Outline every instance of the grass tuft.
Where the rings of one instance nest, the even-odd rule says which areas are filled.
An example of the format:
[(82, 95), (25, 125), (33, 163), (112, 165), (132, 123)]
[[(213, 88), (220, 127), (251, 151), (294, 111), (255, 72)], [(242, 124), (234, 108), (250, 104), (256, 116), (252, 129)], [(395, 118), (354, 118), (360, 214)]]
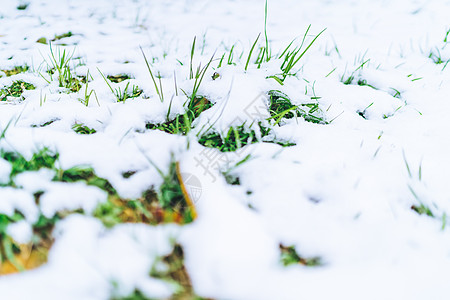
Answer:
[(7, 152), (0, 149), (0, 157), (11, 163), (12, 167), (12, 170), (10, 174), (11, 179), (18, 174), (27, 171), (37, 171), (42, 168), (54, 169), (55, 163), (59, 156), (58, 154), (51, 152), (48, 148), (44, 148), (33, 154), (30, 160), (28, 160), (18, 152)]
[[(48, 68), (47, 72), (50, 77), (50, 80), (53, 80), (53, 75), (57, 74), (56, 75), (58, 82), (60, 87), (63, 87), (67, 89), (71, 92), (77, 92), (81, 89), (82, 83), (87, 81), (87, 78), (78, 78), (73, 72), (70, 67), (70, 63), (72, 60), (74, 52), (70, 53), (65, 51), (65, 49), (61, 51), (61, 48), (57, 47), (56, 51), (54, 51), (52, 46), (50, 43), (50, 63), (47, 62), (49, 68)], [(41, 77), (49, 83), (51, 82), (48, 80), (41, 74)]]
[(276, 90), (269, 91), (269, 96), (270, 102), (269, 109), (271, 116), (269, 119), (274, 121), (274, 125), (280, 125), (280, 122), (284, 119), (291, 119), (295, 117), (302, 117), (305, 121), (320, 124), (328, 124), (321, 109), (319, 107), (319, 103), (314, 103), (302, 104), (298, 106), (292, 104), (290, 98), (285, 94), (280, 91)]
[(296, 265), (297, 264), (303, 265), (309, 267), (321, 266), (322, 265), (321, 258), (319, 257), (313, 257), (309, 258), (301, 257), (296, 251), (295, 247), (291, 246), (287, 247), (281, 244), (280, 245), (281, 257), (281, 261), (284, 266)]
[(115, 83), (119, 83), (126, 80), (131, 79), (131, 77), (129, 75), (125, 74), (119, 74), (117, 75), (108, 75), (107, 77), (110, 81)]
[(29, 66), (25, 64), (26, 65), (20, 66), (15, 66), (14, 68), (10, 69), (2, 69), (1, 71), (5, 73), (7, 77), (19, 74), (19, 73), (23, 73), (29, 70)]
[(29, 83), (25, 82), (21, 80), (17, 80), (19, 81), (15, 81), (8, 87), (6, 87), (0, 90), (0, 101), (6, 101), (8, 96), (19, 98), (17, 97), (21, 97), (23, 101), (22, 93), (26, 90), (34, 90), (35, 86)]
[(172, 252), (167, 256), (159, 258), (155, 263), (150, 273), (150, 276), (161, 279), (174, 285), (176, 290), (170, 299), (179, 300), (191, 299), (194, 300), (212, 300), (197, 296), (194, 291), (190, 277), (184, 264), (184, 252), (182, 246), (178, 244), (175, 244)]
[(56, 41), (66, 38), (73, 36), (73, 34), (70, 30), (69, 32), (58, 35), (54, 35), (56, 36), (50, 41)]
[(143, 92), (138, 86), (134, 85), (130, 88), (130, 82), (128, 82), (123, 90), (119, 87), (114, 89), (108, 81), (108, 80), (102, 72), (98, 69), (99, 72), (105, 81), (112, 93), (116, 98), (117, 102), (124, 102), (128, 99), (132, 99), (140, 96)]
[[(213, 104), (207, 99), (205, 97), (196, 95), (196, 97), (190, 100), (187, 106), (187, 112), (181, 115), (177, 115), (173, 120), (168, 120), (164, 123), (158, 124), (152, 124), (150, 123), (146, 125), (146, 129), (156, 130), (160, 130), (172, 134), (177, 134), (186, 135), (192, 128), (192, 124), (197, 117), (204, 111), (212, 107)], [(170, 111), (166, 114), (169, 115)]]
[(163, 178), (163, 182), (158, 193), (151, 189), (143, 193), (141, 197), (137, 199), (122, 199), (113, 189), (108, 191), (109, 195), (107, 202), (99, 205), (93, 215), (102, 221), (106, 227), (110, 227), (122, 223), (143, 223), (155, 225), (163, 223), (169, 223), (186, 224), (192, 222), (196, 217), (196, 212), (192, 201), (186, 191), (179, 169), (178, 163), (172, 160), (166, 175), (160, 169), (157, 169)]
[[(223, 152), (233, 152), (238, 150), (250, 144), (261, 142), (258, 138), (258, 136), (255, 130), (247, 127), (243, 124), (235, 127), (230, 127), (226, 133), (227, 134), (221, 134), (218, 132), (214, 131), (204, 134), (199, 138), (198, 142), (202, 145), (209, 148), (215, 148)], [(266, 137), (270, 135), (271, 129), (264, 126), (260, 123), (258, 123), (259, 136), (262, 138)], [(263, 141), (263, 142), (272, 143), (278, 144), (284, 147), (294, 146), (295, 143), (280, 141), (276, 139), (272, 139)]]
[(88, 126), (79, 123), (75, 123), (72, 127), (72, 128), (76, 133), (81, 134), (92, 134), (96, 133), (96, 130), (88, 127)]

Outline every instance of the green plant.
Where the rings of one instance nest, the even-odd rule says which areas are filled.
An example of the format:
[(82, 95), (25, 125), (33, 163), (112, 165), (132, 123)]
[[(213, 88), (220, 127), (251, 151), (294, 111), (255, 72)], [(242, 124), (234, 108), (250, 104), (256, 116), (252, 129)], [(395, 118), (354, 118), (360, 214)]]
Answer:
[(54, 35), (56, 36), (50, 41), (55, 41), (63, 39), (69, 37), (73, 36), (72, 32), (70, 30), (69, 32), (58, 35)]
[(253, 53), (258, 41), (261, 34), (258, 34), (258, 35), (249, 52), (247, 60), (245, 66), (245, 71), (247, 71), (249, 63), (251, 59)]
[(7, 152), (0, 149), (0, 157), (11, 163), (12, 167), (12, 170), (10, 174), (11, 179), (16, 175), (23, 172), (28, 171), (36, 171), (43, 168), (55, 169), (55, 163), (59, 156), (58, 154), (51, 152), (48, 148), (44, 148), (33, 154), (30, 160), (28, 160), (18, 152)]
[(170, 113), (170, 106), (166, 117), (167, 121), (165, 123), (157, 124), (147, 124), (145, 128), (153, 130), (156, 129), (172, 134), (177, 134), (186, 135), (192, 128), (192, 124), (195, 119), (204, 111), (212, 107), (212, 103), (204, 97), (200, 96), (197, 96), (188, 102), (187, 109), (185, 113), (181, 115), (177, 115), (174, 119), (168, 120)]
[[(159, 80), (159, 88), (157, 84), (149, 63), (145, 54), (142, 48), (140, 48), (142, 53), (144, 57), (145, 62), (150, 75), (153, 83), (155, 87), (155, 90), (162, 104), (163, 101), (164, 103), (164, 98), (162, 84), (160, 75), (158, 78)], [(194, 39), (194, 43), (195, 45), (195, 41)]]
[(222, 136), (220, 133), (214, 131), (203, 135), (199, 138), (198, 142), (202, 145), (206, 147), (219, 149), (222, 152), (232, 152), (237, 150), (249, 144), (255, 143), (259, 142), (258, 141), (255, 130), (250, 129), (246, 129), (245, 124), (238, 126), (229, 128), (226, 134)]
[(96, 130), (88, 127), (88, 126), (79, 123), (75, 123), (72, 127), (72, 128), (76, 133), (81, 134), (92, 134), (96, 133)]
[[(4, 275), (13, 273), (20, 272), (38, 267), (46, 262), (49, 250), (53, 243), (52, 231), (56, 222), (62, 218), (63, 218), (65, 213), (57, 214), (51, 218), (47, 218), (42, 215), (40, 215), (37, 221), (33, 224), (32, 223), (33, 234), (31, 241), (26, 244), (21, 244), (17, 242), (7, 234), (7, 227), (15, 223), (24, 220), (23, 215), (17, 211), (11, 216), (0, 214), (0, 275)], [(40, 194), (39, 193), (35, 196), (37, 203), (39, 200)]]
[(15, 256), (19, 249), (18, 245), (14, 241), (11, 237), (7, 235), (7, 227), (11, 224), (19, 221), (24, 219), (23, 215), (17, 212), (10, 216), (4, 214), (0, 214), (0, 275), (4, 273), (2, 269), (5, 262), (10, 262), (13, 266), (15, 268), (19, 271), (23, 271), (24, 267), (17, 260)]
[(85, 89), (84, 94), (84, 98), (79, 98), (79, 101), (86, 106), (88, 106), (92, 95), (94, 95), (98, 105), (100, 106), (96, 92), (93, 89), (89, 91), (88, 89), (89, 87), (89, 76), (90, 78), (89, 70), (87, 71)]
[(44, 122), (45, 123), (31, 125), (31, 127), (35, 128), (40, 127), (44, 127), (49, 125), (55, 122), (61, 120), (59, 119), (51, 119), (51, 120)]
[(241, 160), (236, 163), (232, 166), (227, 169), (226, 171), (222, 172), (222, 174), (225, 178), (226, 182), (231, 185), (239, 185), (241, 184), (239, 176), (238, 176), (232, 172), (241, 165), (250, 160), (251, 158), (251, 154), (249, 154), (246, 156)]
[(111, 227), (120, 223), (143, 223), (156, 225), (157, 224), (175, 222), (173, 223), (184, 224), (192, 222), (196, 217), (196, 211), (192, 201), (185, 188), (179, 169), (178, 163), (172, 158), (167, 174), (157, 167), (154, 163), (150, 161), (153, 166), (157, 169), (163, 180), (158, 192), (151, 189), (147, 190), (139, 199), (124, 199), (117, 195), (114, 189), (108, 191), (108, 201), (99, 205), (95, 211), (94, 216), (102, 221), (106, 227)]
[(430, 217), (434, 217), (434, 215), (429, 207), (425, 205), (422, 203), (418, 204), (420, 205), (412, 205), (411, 208), (413, 210), (420, 215), (424, 214)]
[(88, 185), (95, 186), (107, 192), (111, 195), (115, 195), (116, 191), (113, 186), (109, 182), (109, 181), (103, 178), (97, 176), (92, 168), (88, 166), (75, 166), (66, 170), (58, 169), (53, 181), (66, 182), (70, 183), (71, 182), (84, 181)]
[(269, 41), (267, 31), (267, 27), (268, 9), (268, 0), (266, 0), (265, 3), (265, 9), (264, 28), (265, 42), (265, 46), (266, 47), (262, 48), (261, 61), (264, 60), (264, 56), (266, 56), (266, 62), (269, 62), (271, 58), (271, 53), (269, 45)]
[(70, 63), (73, 57), (74, 51), (69, 54), (64, 48), (61, 52), (61, 48), (57, 47), (56, 51), (54, 51), (52, 46), (50, 43), (50, 64), (46, 61), (49, 67), (50, 67), (47, 71), (50, 77), (50, 80), (47, 80), (41, 73), (41, 77), (49, 83), (53, 80), (53, 76), (55, 73), (60, 87), (63, 87), (67, 89), (72, 92), (78, 92), (81, 88), (81, 84), (84, 80), (80, 80), (77, 76), (75, 76), (70, 67)]
[[(343, 84), (348, 85), (352, 84), (354, 80), (356, 75), (355, 75), (358, 71), (363, 69), (365, 65), (369, 63), (370, 61), (370, 59), (368, 59), (364, 61), (348, 76), (346, 80), (345, 78), (345, 74), (341, 76), (341, 82), (343, 82)], [(364, 85), (363, 83), (365, 82), (361, 81), (358, 81), (358, 85)]]
[(295, 247), (291, 246), (287, 247), (281, 244), (280, 245), (281, 257), (281, 261), (284, 266), (287, 266), (296, 264), (300, 264), (309, 267), (319, 266), (322, 265), (321, 259), (320, 257), (316, 257), (306, 258), (300, 256), (296, 251)]
[(15, 81), (8, 87), (6, 87), (0, 90), (0, 101), (4, 101), (6, 100), (8, 96), (15, 97), (21, 97), (23, 92), (26, 90), (33, 90), (35, 89), (34, 85), (30, 84), (21, 80), (17, 80), (19, 81)]
[(175, 161), (173, 157), (172, 157), (167, 174), (164, 174), (161, 170), (157, 169), (163, 179), (158, 195), (158, 199), (162, 208), (171, 210), (180, 215), (184, 223), (191, 223), (196, 217), (196, 211), (192, 201), (187, 193), (186, 189), (183, 182), (179, 167), (179, 163)]
[(108, 86), (111, 91), (116, 98), (118, 103), (119, 102), (124, 102), (128, 99), (139, 97), (143, 92), (138, 86), (134, 85), (129, 90), (130, 86), (130, 82), (128, 82), (123, 90), (120, 87), (113, 89), (111, 85), (108, 81), (108, 80), (102, 72), (98, 69), (98, 70)]
[(9, 69), (2, 69), (1, 71), (5, 73), (7, 77), (11, 76), (28, 71), (29, 70), (29, 66), (25, 64), (26, 65), (18, 66), (13, 67), (15, 68)]
[(23, 3), (21, 4), (20, 4), (16, 7), (18, 11), (19, 10), (26, 10), (28, 8), (29, 4), (30, 3)]
[(272, 78), (282, 85), (284, 84), (285, 79), (289, 76), (296, 75), (297, 72), (293, 72), (294, 68), (319, 37), (326, 29), (326, 28), (319, 32), (306, 47), (302, 52), (303, 45), (306, 39), (308, 33), (312, 25), (309, 25), (304, 35), (300, 46), (290, 49), (293, 41), (289, 44), (278, 58), (284, 60), (280, 68), (282, 73), (275, 75), (267, 77)]
[(314, 123), (323, 124), (328, 124), (320, 108), (318, 103), (312, 103), (302, 104), (298, 106), (292, 104), (290, 98), (285, 94), (280, 91), (276, 90), (270, 90), (269, 93), (269, 110), (271, 117), (268, 119), (274, 121), (274, 125), (279, 125), (283, 119), (291, 119), (295, 117), (301, 117), (305, 119), (305, 121)]
[[(190, 277), (184, 264), (184, 252), (182, 246), (178, 244), (175, 244), (173, 250), (169, 255), (159, 258), (154, 264), (150, 272), (150, 276), (161, 279), (174, 285), (176, 289), (174, 295), (172, 295), (171, 299), (178, 300), (188, 299), (197, 300), (207, 300), (196, 295), (195, 294)], [(165, 266), (162, 269), (161, 265)]]
[(125, 74), (119, 74), (117, 75), (108, 75), (107, 77), (110, 81), (115, 83), (119, 83), (126, 80), (131, 79), (131, 77), (129, 75)]

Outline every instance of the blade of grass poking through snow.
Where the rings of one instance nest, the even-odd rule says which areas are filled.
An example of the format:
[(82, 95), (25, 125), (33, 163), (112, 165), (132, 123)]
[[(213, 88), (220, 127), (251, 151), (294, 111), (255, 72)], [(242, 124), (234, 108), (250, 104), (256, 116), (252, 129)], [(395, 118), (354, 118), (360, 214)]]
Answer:
[(215, 54), (213, 54), (210, 59), (206, 66), (201, 69), (200, 66), (201, 68), (200, 64), (195, 75), (195, 80), (193, 90), (190, 98), (191, 100), (195, 99), (195, 98), (206, 73), (209, 67), (213, 60)]
[(221, 68), (222, 66), (223, 61), (225, 57), (226, 53), (224, 53), (221, 58), (220, 60), (217, 68)]
[(266, 62), (269, 62), (270, 60), (269, 48), (269, 44), (267, 30), (267, 26), (268, 8), (268, 0), (266, 0), (265, 3), (265, 20), (264, 24), (265, 42), (265, 48)]
[(253, 52), (255, 48), (261, 34), (260, 32), (257, 37), (250, 50), (246, 63), (245, 67), (245, 71), (247, 71), (250, 60)]
[[(176, 77), (176, 73), (174, 70), (174, 81), (175, 93), (177, 97), (178, 95), (178, 89)], [(172, 98), (173, 100), (173, 97)]]
[[(285, 55), (292, 45), (295, 40), (294, 38), (291, 42), (279, 56), (278, 59), (280, 59)], [(303, 45), (303, 42), (302, 43)], [(301, 46), (300, 47), (301, 49)]]
[(305, 39), (306, 35), (310, 29), (311, 25), (309, 25), (302, 42), (302, 44), (297, 50), (292, 53), (292, 56), (287, 64), (284, 68), (282, 66), (282, 79), (283, 83), (284, 81), (294, 67), (301, 59), (310, 48), (315, 42), (318, 38), (326, 29), (327, 28), (324, 29), (320, 32), (314, 38), (305, 49), (298, 57), (296, 57), (298, 53), (299, 53)]
[(9, 128), (9, 127), (13, 121), (13, 119), (10, 119), (5, 127), (2, 131), (0, 136), (0, 140), (4, 139), (6, 135), (6, 133)]
[(235, 46), (234, 44), (231, 48), (228, 58), (227, 64), (230, 65), (234, 64), (233, 63), (233, 57), (234, 59), (233, 53)]
[(161, 102), (165, 101), (164, 100), (162, 93), (159, 88), (152, 71), (150, 65), (144, 52), (141, 46), (140, 49), (142, 53), (148, 70), (150, 74), (152, 80), (154, 84), (156, 92), (157, 93), (159, 97)]
[(108, 81), (108, 80), (105, 75), (101, 72), (99, 68), (97, 68), (97, 69), (101, 75), (111, 91), (116, 97), (117, 99), (117, 96), (114, 90), (111, 86), (109, 82)]
[(194, 78), (193, 67), (193, 59), (195, 51), (196, 36), (195, 38), (194, 36), (194, 38), (191, 49), (190, 62), (190, 77), (188, 78), (192, 79)]

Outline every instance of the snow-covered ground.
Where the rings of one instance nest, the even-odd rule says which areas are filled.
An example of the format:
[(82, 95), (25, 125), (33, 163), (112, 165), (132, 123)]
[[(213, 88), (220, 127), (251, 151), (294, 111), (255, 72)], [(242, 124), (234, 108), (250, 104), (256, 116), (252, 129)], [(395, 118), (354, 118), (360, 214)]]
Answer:
[[(268, 0), (265, 33), (265, 0), (202, 0), (156, 1), (134, 0), (36, 0), (30, 1), (0, 0), (0, 177), (0, 259), (7, 264), (9, 244), (31, 245), (39, 232), (36, 223), (56, 216), (47, 261), (35, 269), (0, 276), (0, 299), (358, 299), (448, 299), (450, 295), (450, 239), (447, 218), (450, 213), (450, 127), (448, 119), (450, 111), (450, 1), (440, 0), (320, 0), (314, 1)], [(149, 189), (159, 192), (172, 163), (176, 160), (198, 216), (193, 222), (125, 223), (107, 227), (98, 217), (97, 209), (115, 197), (125, 200), (139, 199)], [(206, 72), (196, 93), (214, 105), (200, 114), (187, 134), (172, 134), (151, 128), (184, 113), (197, 83), (190, 76), (191, 66), (195, 76), (197, 70)], [(199, 144), (200, 137), (212, 132), (228, 133), (229, 128), (243, 126), (245, 132), (259, 124), (272, 129), (268, 137), (256, 132), (257, 141), (235, 151), (225, 152)], [(304, 109), (314, 103), (319, 123), (304, 118), (272, 119), (268, 108), (273, 94), (287, 96), (293, 104)], [(181, 246), (190, 283), (177, 288), (167, 275), (163, 260)], [(115, 194), (88, 179), (64, 181), (62, 172), (78, 166), (92, 167), (95, 179), (104, 178), (114, 187)], [(279, 82), (283, 51), (293, 41), (288, 51), (301, 44), (307, 31), (301, 52), (311, 45), (283, 82)], [(56, 65), (65, 53), (72, 78), (78, 78), (81, 89), (61, 88)], [(49, 165), (41, 162), (35, 167), (14, 164), (19, 160), (31, 161), (45, 148), (54, 158)], [(259, 53), (266, 45), (266, 34), (273, 59), (255, 64)], [(113, 92), (128, 89), (139, 95), (119, 103)], [(102, 77), (126, 74), (130, 78), (116, 84)], [(22, 94), (18, 97), (6, 96), (18, 80)], [(10, 76), (7, 71), (19, 66), (28, 66), (28, 71)], [(96, 133), (78, 134), (75, 123)], [(155, 83), (149, 73), (145, 57), (150, 65)], [(35, 86), (26, 90), (24, 83)]]

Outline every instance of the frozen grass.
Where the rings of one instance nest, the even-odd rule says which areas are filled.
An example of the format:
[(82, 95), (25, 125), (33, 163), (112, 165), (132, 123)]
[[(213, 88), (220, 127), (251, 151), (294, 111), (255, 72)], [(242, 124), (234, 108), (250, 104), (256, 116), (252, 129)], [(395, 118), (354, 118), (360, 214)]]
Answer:
[(26, 90), (33, 90), (35, 89), (34, 85), (31, 84), (21, 80), (17, 80), (19, 81), (14, 81), (9, 87), (5, 87), (1, 89), (0, 90), (0, 101), (6, 101), (8, 96), (9, 97), (20, 98), (23, 100), (22, 93)]
[(185, 135), (190, 132), (193, 127), (193, 123), (195, 119), (199, 117), (202, 112), (212, 107), (212, 104), (209, 100), (202, 96), (197, 96), (193, 98), (190, 98), (187, 107), (187, 112), (181, 115), (177, 115), (173, 120), (168, 120), (170, 113), (170, 106), (166, 116), (167, 122), (160, 124), (152, 124), (150, 123), (146, 125), (146, 129), (156, 130), (160, 130), (172, 134), (176, 134)]
[[(96, 220), (107, 234), (119, 228), (141, 228), (138, 223), (158, 230), (171, 223), (183, 233), (179, 242), (174, 237), (172, 253), (157, 258), (147, 275), (170, 283), (175, 289), (170, 299), (200, 299), (193, 282), (200, 286), (215, 276), (220, 279), (211, 295), (218, 291), (218, 298), (248, 298), (249, 292), (241, 294), (237, 285), (260, 284), (262, 292), (254, 290), (254, 298), (264, 298), (264, 282), (254, 283), (251, 275), (256, 265), (268, 282), (279, 282), (279, 298), (316, 296), (321, 290), (303, 294), (291, 292), (294, 277), (301, 273), (302, 291), (317, 282), (333, 284), (322, 279), (341, 272), (333, 260), (355, 267), (368, 267), (363, 261), (380, 260), (366, 236), (375, 226), (387, 239), (374, 238), (374, 245), (399, 247), (403, 260), (435, 256), (446, 263), (445, 255), (427, 249), (439, 245), (445, 252), (446, 242), (436, 242), (432, 225), (438, 224), (438, 231), (446, 230), (446, 204), (442, 201), (439, 178), (432, 169), (422, 176), (422, 164), (416, 172), (405, 159), (406, 172), (396, 150), (413, 147), (411, 156), (418, 157), (428, 150), (427, 158), (442, 157), (439, 146), (429, 151), (429, 132), (442, 134), (436, 120), (446, 118), (433, 107), (445, 106), (437, 92), (430, 97), (436, 105), (423, 105), (418, 95), (434, 86), (445, 87), (449, 30), (443, 40), (420, 53), (424, 63), (441, 75), (432, 78), (405, 50), (405, 60), (394, 68), (390, 65), (401, 58), (389, 58), (380, 70), (369, 63), (380, 60), (379, 52), (371, 50), (353, 60), (356, 45), (341, 43), (342, 35), (330, 26), (330, 35), (326, 36), (323, 30), (312, 33), (311, 20), (305, 19), (298, 38), (287, 40), (268, 25), (285, 22), (269, 9), (276, 3), (266, 1), (264, 8), (264, 29), (259, 33), (252, 28), (244, 38), (224, 40), (221, 45), (212, 45), (215, 40), (182, 37), (182, 41), (171, 42), (137, 16), (131, 33), (124, 15), (113, 31), (125, 38), (124, 51), (113, 57), (106, 54), (113, 48), (108, 44), (97, 53), (89, 52), (92, 39), (82, 28), (65, 27), (38, 40), (50, 52), (41, 68), (35, 69), (31, 51), (15, 58), (5, 53), (0, 101), (20, 99), (16, 110), (10, 104), (3, 110), (2, 117), (13, 118), (9, 123), (1, 122), (0, 157), (11, 170), (0, 188), (26, 192), (16, 181), (24, 173), (51, 169), (50, 183), (79, 184), (97, 188), (106, 198), (90, 212), (79, 209), (61, 210), (46, 218), (40, 210), (38, 220), (32, 223), (33, 240), (28, 243), (17, 242), (7, 229), (25, 221), (25, 213), (18, 208), (13, 214), (0, 213), (0, 275), (28, 270), (45, 264), (54, 241), (53, 227), (79, 215)], [(52, 149), (82, 149), (87, 154), (63, 159), (76, 167), (61, 169), (58, 153), (44, 148), (27, 158), (14, 148), (24, 151), (30, 136), (37, 145), (48, 145)], [(195, 204), (189, 193), (190, 184), (182, 179), (180, 167), (186, 164), (200, 179), (207, 198)], [(259, 92), (264, 100), (264, 113), (251, 121), (230, 122), (243, 116), (246, 105)], [(221, 157), (236, 159), (204, 170), (191, 167), (205, 149)], [(144, 290), (133, 286), (119, 296), (112, 292), (111, 299), (151, 299)], [(63, 44), (79, 40), (79, 53), (86, 53), (86, 57), (74, 58), (74, 49)], [(48, 191), (30, 194), (38, 210)], [(423, 247), (409, 251), (404, 236)], [(421, 148), (406, 140), (414, 128), (414, 138), (422, 142)], [(22, 17), (38, 8), (33, 2), (32, 8), (23, 3)], [(228, 255), (228, 246), (243, 260), (238, 264)], [(381, 219), (386, 221), (387, 231), (370, 223)], [(106, 72), (92, 77), (88, 70), (97, 67)], [(432, 235), (425, 244), (420, 239), (422, 231)], [(21, 94), (35, 86), (39, 91), (29, 93), (31, 100)], [(28, 132), (34, 127), (26, 140), (17, 141), (22, 132)], [(102, 21), (108, 22), (108, 10), (92, 14), (103, 14)], [(338, 242), (328, 238), (328, 233), (335, 230)], [(170, 151), (178, 153), (168, 161), (164, 155)], [(397, 257), (386, 251), (387, 260), (398, 261)], [(101, 155), (94, 146), (101, 148), (104, 142), (106, 155)], [(102, 44), (104, 32), (93, 34)], [(210, 174), (226, 180), (210, 182)], [(331, 276), (337, 285), (342, 285), (340, 276)], [(316, 267), (310, 277), (304, 267)], [(142, 44), (140, 61), (139, 44), (130, 45), (136, 39)], [(102, 123), (100, 132), (89, 126)], [(68, 146), (72, 137), (81, 143)], [(224, 111), (231, 107), (236, 109), (227, 115)], [(396, 72), (393, 80), (386, 70)], [(94, 164), (77, 165), (77, 160)], [(339, 161), (328, 158), (334, 152)], [(397, 214), (391, 224), (391, 210)], [(340, 49), (332, 36), (339, 37)], [(214, 28), (224, 26), (219, 19)], [(275, 50), (274, 44), (287, 46)], [(110, 290), (122, 288), (120, 282)], [(202, 215), (197, 219), (197, 205)], [(108, 180), (97, 174), (108, 174)], [(39, 36), (32, 34), (32, 43)], [(409, 116), (414, 107), (414, 118)]]
[[(65, 170), (58, 168), (58, 154), (53, 153), (47, 149), (43, 149), (32, 155), (31, 159), (27, 160), (20, 154), (16, 152), (0, 152), (0, 157), (11, 163), (10, 182), (2, 185), (18, 188), (13, 180), (19, 174), (30, 171), (37, 171), (44, 168), (56, 171), (53, 181), (67, 183), (84, 182), (88, 185), (97, 187), (109, 194), (107, 202), (100, 204), (92, 215), (99, 219), (108, 227), (123, 223), (141, 223), (150, 224), (173, 223), (184, 224), (192, 222), (196, 217), (195, 207), (186, 190), (176, 161), (172, 160), (167, 174), (158, 169), (163, 178), (163, 182), (158, 193), (152, 190), (148, 190), (138, 199), (125, 199), (119, 196), (113, 186), (105, 179), (97, 176), (91, 167), (78, 166)], [(23, 245), (16, 242), (7, 234), (6, 229), (10, 224), (17, 223), (25, 218), (19, 210), (13, 215), (0, 214), (0, 259), (1, 265), (0, 274), (7, 274), (37, 267), (46, 261), (46, 256), (53, 241), (51, 232), (56, 222), (71, 214), (76, 213), (84, 214), (83, 210), (58, 211), (51, 219), (45, 217), (41, 214), (37, 222), (32, 225), (35, 237), (29, 244)], [(38, 192), (34, 196), (37, 206), (45, 192)]]
[(50, 79), (47, 79), (45, 75), (40, 74), (43, 79), (50, 83), (53, 79), (55, 74), (60, 87), (66, 88), (70, 92), (77, 92), (81, 89), (83, 81), (85, 84), (87, 78), (77, 77), (71, 67), (74, 51), (70, 53), (64, 49), (58, 46), (54, 50), (54, 48), (50, 43), (50, 55), (48, 60), (44, 59), (47, 66), (47, 70), (46, 72)]
[(291, 119), (295, 117), (302, 117), (305, 121), (320, 124), (327, 124), (324, 114), (320, 108), (317, 102), (313, 103), (303, 104), (299, 106), (292, 105), (291, 101), (288, 96), (280, 91), (274, 90), (269, 91), (270, 103), (270, 112), (271, 116), (270, 120), (274, 120), (274, 125), (280, 125), (280, 122), (284, 119)]
[(11, 76), (26, 72), (29, 70), (29, 66), (25, 64), (26, 65), (16, 66), (11, 69), (6, 69), (0, 70), (5, 73), (7, 77)]
[(92, 134), (96, 133), (96, 130), (88, 127), (88, 126), (79, 123), (75, 123), (72, 127), (72, 128), (76, 133), (81, 134)]
[(296, 250), (294, 246), (291, 246), (287, 247), (280, 244), (281, 260), (281, 261), (284, 266), (288, 266), (292, 265), (299, 264), (309, 267), (313, 267), (322, 265), (322, 263), (320, 257), (305, 258), (300, 256), (299, 255)]

